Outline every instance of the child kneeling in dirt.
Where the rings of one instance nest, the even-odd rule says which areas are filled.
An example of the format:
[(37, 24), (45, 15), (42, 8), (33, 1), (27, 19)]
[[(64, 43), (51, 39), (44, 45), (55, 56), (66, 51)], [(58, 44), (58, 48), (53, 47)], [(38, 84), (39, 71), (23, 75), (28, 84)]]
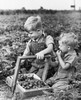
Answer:
[(30, 38), (30, 39), (27, 44), (26, 47), (25, 52), (24, 50), (23, 56), (34, 55), (36, 55), (36, 60), (35, 58), (32, 62), (32, 66), (29, 71), (29, 73), (35, 73), (41, 78), (43, 73), (45, 61), (44, 58), (45, 55), (52, 52), (53, 50), (53, 43), (54, 45), (53, 39), (51, 35), (46, 35), (48, 34), (44, 33), (42, 26), (41, 17), (39, 16), (32, 16), (30, 17), (26, 20), (26, 21), (24, 26), (28, 33), (28, 35)]
[(65, 89), (69, 86), (69, 82), (72, 78), (73, 79), (74, 76), (76, 71), (75, 68), (76, 70), (75, 66), (76, 68), (75, 64), (77, 61), (77, 57), (78, 59), (77, 54), (75, 50), (76, 46), (78, 45), (78, 41), (77, 36), (73, 33), (69, 33), (65, 34), (61, 34), (60, 38), (59, 39), (59, 49), (61, 49), (56, 52), (57, 57), (57, 61), (55, 62), (57, 66), (58, 64), (58, 70), (54, 75), (54, 76), (46, 80), (46, 83), (50, 85), (50, 87), (51, 85), (54, 91), (55, 91), (63, 89)]

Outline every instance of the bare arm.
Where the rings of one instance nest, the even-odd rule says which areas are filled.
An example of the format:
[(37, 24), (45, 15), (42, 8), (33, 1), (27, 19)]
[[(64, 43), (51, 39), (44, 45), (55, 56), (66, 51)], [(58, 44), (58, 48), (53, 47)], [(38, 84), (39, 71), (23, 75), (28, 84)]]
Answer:
[(24, 51), (23, 56), (26, 56), (30, 54), (30, 48), (29, 48), (31, 40), (30, 39), (27, 43), (26, 48)]
[(57, 51), (57, 56), (60, 64), (63, 69), (65, 69), (69, 68), (70, 64), (71, 63), (65, 63), (62, 58), (61, 55), (61, 51)]
[[(25, 48), (24, 52), (22, 56), (26, 56), (30, 54), (29, 43), (27, 43), (26, 50)], [(22, 65), (23, 64), (25, 60), (21, 60)]]
[(23, 54), (23, 56), (25, 56), (29, 55), (29, 50), (26, 48)]
[(47, 48), (43, 50), (38, 53), (36, 53), (37, 59), (43, 59), (45, 54), (46, 54), (50, 53), (53, 49), (53, 44), (49, 44)]
[(53, 52), (53, 42), (54, 44), (52, 36), (51, 37), (50, 35), (46, 37), (45, 42), (47, 46), (47, 48), (43, 50), (36, 54), (38, 60), (39, 59), (43, 59), (45, 54), (47, 54), (51, 52), (52, 50)]
[(41, 53), (45, 54), (44, 55), (51, 52), (53, 49), (53, 44), (49, 44), (47, 48), (41, 51)]

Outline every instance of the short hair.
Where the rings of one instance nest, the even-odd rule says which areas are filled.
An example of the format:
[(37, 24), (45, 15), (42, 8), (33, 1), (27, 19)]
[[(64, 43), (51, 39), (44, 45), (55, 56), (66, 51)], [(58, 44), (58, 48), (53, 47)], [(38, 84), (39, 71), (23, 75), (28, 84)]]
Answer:
[(78, 36), (76, 35), (72, 32), (68, 33), (62, 33), (60, 36), (60, 37), (59, 41), (63, 41), (61, 42), (67, 45), (70, 46), (75, 49), (78, 47)]
[(29, 31), (31, 30), (35, 30), (40, 29), (42, 28), (42, 24), (41, 17), (39, 16), (32, 16), (28, 17), (28, 18), (25, 23), (24, 26), (25, 29)]

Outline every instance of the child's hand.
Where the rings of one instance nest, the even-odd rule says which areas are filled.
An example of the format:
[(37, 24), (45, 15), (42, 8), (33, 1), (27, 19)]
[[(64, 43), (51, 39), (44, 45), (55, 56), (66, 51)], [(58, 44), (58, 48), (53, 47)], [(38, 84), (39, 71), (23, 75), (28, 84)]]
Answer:
[(56, 52), (57, 56), (61, 56), (61, 51), (59, 50)]
[(19, 65), (24, 65), (25, 60), (21, 60), (21, 64)]
[(36, 58), (39, 59), (43, 59), (44, 58), (44, 54), (41, 52), (37, 53), (36, 54)]

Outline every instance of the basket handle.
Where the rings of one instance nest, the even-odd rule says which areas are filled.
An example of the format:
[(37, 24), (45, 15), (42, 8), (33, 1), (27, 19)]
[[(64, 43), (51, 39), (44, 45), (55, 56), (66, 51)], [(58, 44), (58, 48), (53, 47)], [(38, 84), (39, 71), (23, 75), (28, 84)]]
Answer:
[[(12, 84), (12, 93), (14, 94), (16, 86), (16, 82), (17, 82), (18, 75), (20, 68), (20, 64), (21, 60), (30, 59), (36, 59), (36, 56), (34, 55), (30, 56), (19, 56), (17, 59), (16, 66), (15, 67), (15, 71)], [(45, 55), (44, 59), (45, 58), (50, 58), (52, 56), (50, 55)]]

